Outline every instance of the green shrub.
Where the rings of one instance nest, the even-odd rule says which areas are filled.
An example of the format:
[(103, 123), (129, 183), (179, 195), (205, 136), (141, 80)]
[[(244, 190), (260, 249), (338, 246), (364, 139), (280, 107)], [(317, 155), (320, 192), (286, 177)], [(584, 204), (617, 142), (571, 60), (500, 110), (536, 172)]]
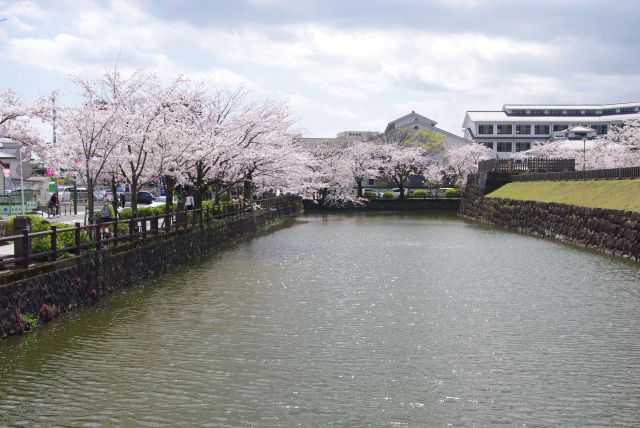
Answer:
[(231, 198), (229, 194), (230, 193), (225, 192), (225, 193), (220, 194), (218, 198), (219, 202), (228, 202), (232, 199)]
[(460, 190), (458, 189), (451, 188), (446, 190), (445, 190), (444, 194), (445, 198), (456, 198), (460, 197)]
[[(51, 223), (42, 217), (31, 215), (31, 232), (39, 232), (51, 230), (51, 226), (55, 226), (58, 230), (72, 228), (73, 226), (62, 223)], [(43, 236), (32, 238), (32, 253), (38, 253), (48, 251), (51, 249), (51, 236)], [(57, 234), (57, 248), (60, 249), (64, 247), (73, 246), (75, 245), (75, 230), (70, 231)], [(86, 243), (90, 242), (88, 232), (83, 229), (81, 233), (81, 242)], [(13, 223), (16, 216), (12, 216), (7, 222), (9, 230), (13, 230)]]
[(383, 194), (383, 198), (386, 199), (391, 199), (395, 196), (394, 195), (393, 193), (389, 191), (385, 191)]
[(376, 197), (376, 193), (372, 191), (365, 191), (363, 195), (366, 198), (371, 199), (375, 199)]
[(129, 208), (125, 208), (121, 210), (120, 210), (118, 214), (119, 219), (125, 220), (123, 219), (128, 219), (132, 218), (133, 213), (131, 209)]
[(427, 191), (423, 189), (418, 189), (413, 192), (413, 197), (416, 198), (426, 198), (427, 196)]
[(30, 313), (23, 313), (22, 316), (23, 321), (24, 321), (28, 328), (30, 330), (36, 327), (38, 323), (38, 320), (36, 316)]

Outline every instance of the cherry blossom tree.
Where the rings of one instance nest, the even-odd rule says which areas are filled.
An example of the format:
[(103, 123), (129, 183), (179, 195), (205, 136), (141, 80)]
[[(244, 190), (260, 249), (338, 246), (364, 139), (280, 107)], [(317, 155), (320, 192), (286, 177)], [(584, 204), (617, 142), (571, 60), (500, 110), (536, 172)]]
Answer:
[(38, 152), (42, 150), (44, 142), (37, 129), (32, 126), (30, 120), (37, 117), (42, 118), (47, 118), (51, 111), (51, 100), (53, 96), (39, 98), (30, 104), (24, 104), (13, 90), (9, 89), (0, 94), (0, 138), (7, 138), (22, 144), (24, 147)]
[(382, 175), (392, 180), (400, 190), (400, 199), (404, 199), (405, 187), (405, 183), (411, 175), (420, 175), (425, 168), (433, 161), (425, 155), (423, 151), (416, 147), (410, 146), (403, 146), (395, 144), (384, 144), (380, 146), (381, 165), (380, 170)]
[(77, 174), (81, 183), (87, 187), (89, 221), (93, 220), (94, 207), (93, 192), (98, 181), (106, 176), (108, 162), (117, 162), (118, 154), (117, 149), (125, 136), (119, 126), (119, 122), (122, 112), (122, 105), (117, 98), (117, 94), (106, 92), (106, 81), (102, 79), (94, 82), (75, 77), (71, 80), (79, 90), (80, 103), (77, 107), (59, 106), (57, 112), (58, 116), (56, 122), (58, 135), (57, 143), (47, 150), (46, 159), (49, 163), (64, 171), (68, 174)]
[(377, 177), (382, 166), (381, 153), (381, 145), (373, 142), (357, 142), (348, 146), (342, 153), (340, 157), (340, 165), (348, 170), (353, 182), (355, 182), (358, 197), (363, 197), (363, 181), (369, 177)]
[(450, 183), (458, 187), (462, 187), (466, 182), (467, 175), (476, 172), (478, 167), (478, 162), (492, 158), (492, 150), (480, 144), (472, 143), (451, 148), (446, 151), (443, 166), (443, 170), (449, 178)]

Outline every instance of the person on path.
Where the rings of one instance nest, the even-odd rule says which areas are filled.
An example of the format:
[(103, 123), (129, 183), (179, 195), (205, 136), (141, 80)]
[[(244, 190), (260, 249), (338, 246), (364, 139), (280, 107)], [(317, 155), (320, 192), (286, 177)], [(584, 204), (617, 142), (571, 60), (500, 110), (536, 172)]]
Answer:
[(49, 208), (50, 208), (49, 212), (54, 216), (60, 215), (59, 214), (59, 201), (57, 193), (54, 192), (51, 197), (49, 203)]
[(186, 198), (185, 205), (187, 210), (193, 210), (194, 206), (194, 199), (192, 195), (191, 194), (187, 194), (189, 195)]
[(121, 208), (125, 208), (125, 198), (124, 193), (120, 193), (119, 198), (119, 200)]

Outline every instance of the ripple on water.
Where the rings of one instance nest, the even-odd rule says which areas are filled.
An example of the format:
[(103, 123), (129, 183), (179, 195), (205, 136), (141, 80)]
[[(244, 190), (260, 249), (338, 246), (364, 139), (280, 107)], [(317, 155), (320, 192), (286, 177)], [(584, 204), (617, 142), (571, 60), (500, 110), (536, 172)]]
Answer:
[(0, 342), (0, 425), (272, 426), (414, 426), (435, 425), (476, 426), (525, 424), (534, 426), (635, 425), (639, 419), (640, 389), (639, 291), (640, 273), (638, 266), (568, 246), (467, 223), (451, 217), (399, 215), (340, 215), (306, 217), (293, 227), (231, 247), (222, 253), (141, 287), (133, 288), (56, 320), (35, 333)]

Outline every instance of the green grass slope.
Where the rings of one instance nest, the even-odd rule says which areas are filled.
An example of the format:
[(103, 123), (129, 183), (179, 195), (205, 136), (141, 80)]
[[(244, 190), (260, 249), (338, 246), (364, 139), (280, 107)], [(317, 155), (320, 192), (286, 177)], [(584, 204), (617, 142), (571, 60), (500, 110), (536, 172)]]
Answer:
[(640, 179), (631, 180), (570, 181), (526, 182), (516, 182), (507, 184), (486, 196), (488, 197), (560, 203), (588, 207), (640, 212)]

